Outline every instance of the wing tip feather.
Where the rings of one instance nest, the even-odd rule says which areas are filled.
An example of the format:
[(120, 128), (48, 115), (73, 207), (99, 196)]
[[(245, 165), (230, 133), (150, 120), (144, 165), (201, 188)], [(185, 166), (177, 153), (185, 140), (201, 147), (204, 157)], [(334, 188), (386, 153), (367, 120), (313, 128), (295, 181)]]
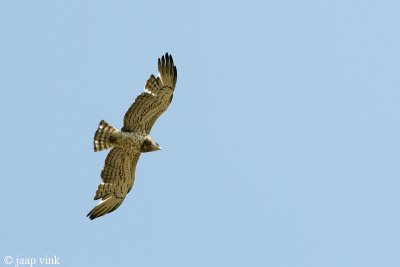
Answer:
[[(162, 58), (158, 58), (158, 66), (159, 76), (161, 76), (164, 84), (164, 82), (166, 82), (168, 86), (172, 86), (174, 89), (176, 84), (177, 78), (177, 69), (174, 63), (172, 55), (167, 52), (165, 54), (160, 57)], [(173, 84), (168, 84), (171, 83)]]
[(90, 220), (94, 220), (95, 219), (111, 212), (117, 209), (122, 203), (124, 199), (122, 198), (117, 198), (113, 196), (105, 199), (100, 202), (86, 215)]

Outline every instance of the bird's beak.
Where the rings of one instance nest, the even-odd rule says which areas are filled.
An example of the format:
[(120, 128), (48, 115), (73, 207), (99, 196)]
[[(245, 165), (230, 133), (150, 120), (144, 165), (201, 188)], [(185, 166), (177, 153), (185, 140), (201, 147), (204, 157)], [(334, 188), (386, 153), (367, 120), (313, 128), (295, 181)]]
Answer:
[(161, 150), (162, 150), (162, 147), (158, 146), (158, 149)]

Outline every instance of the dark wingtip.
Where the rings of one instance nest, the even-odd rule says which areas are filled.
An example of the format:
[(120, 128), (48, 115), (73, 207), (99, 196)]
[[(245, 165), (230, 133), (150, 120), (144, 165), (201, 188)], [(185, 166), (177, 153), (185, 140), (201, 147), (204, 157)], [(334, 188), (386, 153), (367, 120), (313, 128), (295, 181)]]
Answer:
[(176, 85), (177, 79), (177, 69), (175, 65), (174, 67), (174, 87)]
[(86, 216), (91, 220), (95, 219), (95, 217), (93, 216), (94, 215), (89, 212)]
[(99, 210), (99, 206), (96, 206), (85, 216), (89, 217), (90, 220), (93, 220), (105, 214), (101, 214)]
[(159, 58), (158, 59), (158, 70), (161, 76), (162, 75), (168, 75), (172, 76), (172, 80), (174, 88), (175, 87), (177, 79), (177, 69), (174, 63), (172, 55), (167, 52)]

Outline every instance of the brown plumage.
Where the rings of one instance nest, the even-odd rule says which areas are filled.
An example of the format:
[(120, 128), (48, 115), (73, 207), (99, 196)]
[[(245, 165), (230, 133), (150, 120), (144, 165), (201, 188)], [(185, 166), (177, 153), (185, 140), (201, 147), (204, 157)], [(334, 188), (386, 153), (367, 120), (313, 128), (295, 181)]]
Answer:
[(144, 92), (139, 95), (124, 116), (124, 125), (120, 132), (106, 122), (102, 120), (99, 125), (94, 137), (94, 152), (112, 148), (105, 161), (105, 165), (101, 173), (101, 177), (103, 181), (98, 187), (94, 199), (102, 199), (87, 215), (91, 220), (104, 215), (113, 211), (119, 207), (131, 189), (135, 179), (135, 171), (137, 163), (141, 153), (155, 151), (161, 149), (159, 145), (150, 138), (149, 134), (155, 122), (158, 118), (168, 107), (171, 102), (177, 79), (177, 70), (173, 62), (172, 56), (167, 53), (158, 60), (158, 69), (159, 73), (157, 78), (153, 75), (147, 80)]

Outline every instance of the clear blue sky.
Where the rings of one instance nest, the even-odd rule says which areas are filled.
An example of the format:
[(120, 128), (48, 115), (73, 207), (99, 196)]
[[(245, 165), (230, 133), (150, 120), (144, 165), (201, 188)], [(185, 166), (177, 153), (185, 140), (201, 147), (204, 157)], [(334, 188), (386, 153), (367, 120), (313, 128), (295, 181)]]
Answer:
[[(3, 257), (36, 258), (55, 255), (60, 258), (61, 266), (122, 266), (171, 267), (300, 266), (309, 267), (400, 266), (400, 78), (400, 22), (398, 1), (233, 1), (71, 1), (0, 1), (0, 36), (1, 188), (0, 266), (10, 266), (3, 263)], [(106, 154), (93, 152), (93, 134), (101, 118), (120, 129), (123, 115), (143, 87), (150, 74), (156, 74), (156, 59), (168, 51), (174, 56), (179, 74), (174, 99), (169, 109), (154, 125), (152, 136), (163, 147), (162, 151), (143, 155), (139, 161), (134, 188), (117, 211), (91, 222), (85, 215), (97, 202), (93, 200)]]

